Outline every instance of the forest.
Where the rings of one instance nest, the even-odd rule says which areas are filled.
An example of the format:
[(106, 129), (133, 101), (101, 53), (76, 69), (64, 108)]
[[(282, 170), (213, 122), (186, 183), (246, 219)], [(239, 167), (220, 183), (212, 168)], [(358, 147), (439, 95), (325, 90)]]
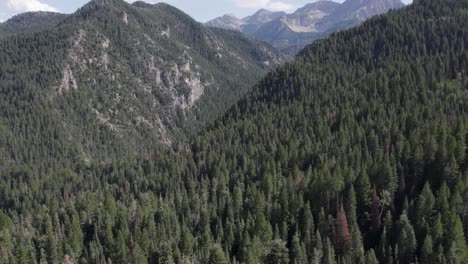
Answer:
[[(10, 100), (17, 100), (18, 107), (7, 111), (26, 111), (32, 123), (44, 130), (28, 142), (14, 141), (15, 135), (1, 133), (7, 119), (0, 125), (0, 207), (0, 263), (233, 263), (301, 264), (312, 263), (335, 264), (360, 263), (371, 264), (442, 263), (459, 264), (468, 263), (468, 48), (468, 0), (415, 0), (411, 6), (372, 18), (356, 28), (336, 33), (305, 48), (294, 61), (278, 67), (257, 84), (221, 117), (198, 131), (186, 142), (175, 142), (170, 146), (155, 146), (151, 153), (119, 159), (87, 161), (78, 159), (68, 143), (54, 141), (60, 131), (54, 113), (29, 111), (25, 98), (32, 102), (39, 97), (32, 82), (27, 86), (31, 91), (14, 97), (15, 83), (8, 84)], [(116, 158), (120, 155), (110, 146), (103, 146)], [(22, 127), (17, 127), (17, 133), (29, 133)], [(100, 131), (100, 136), (105, 137), (107, 131)], [(49, 58), (54, 61), (60, 54)]]

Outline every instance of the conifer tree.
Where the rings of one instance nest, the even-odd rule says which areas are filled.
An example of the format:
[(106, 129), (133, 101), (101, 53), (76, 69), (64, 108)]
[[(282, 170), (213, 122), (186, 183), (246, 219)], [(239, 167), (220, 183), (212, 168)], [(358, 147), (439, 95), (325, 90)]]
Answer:
[(379, 232), (381, 227), (380, 211), (379, 206), (379, 200), (377, 192), (377, 188), (376, 185), (374, 185), (372, 193), (371, 215), (371, 227), (373, 232)]
[(273, 240), (270, 245), (270, 249), (268, 254), (266, 255), (265, 259), (265, 263), (268, 264), (285, 264), (289, 263), (289, 251), (287, 247), (286, 248), (286, 243), (280, 240)]
[(337, 255), (341, 256), (345, 256), (348, 252), (350, 248), (351, 244), (351, 235), (349, 231), (349, 228), (345, 211), (344, 210), (343, 206), (341, 206), (341, 208), (338, 214), (336, 227), (335, 246)]
[(398, 249), (398, 258), (400, 263), (411, 263), (414, 259), (417, 247), (417, 243), (413, 227), (408, 219), (407, 215), (404, 212), (400, 217), (398, 224), (398, 228), (399, 230), (397, 239)]
[(223, 251), (219, 245), (216, 245), (211, 249), (209, 258), (207, 263), (210, 264), (228, 264), (228, 261), (227, 261)]
[(434, 261), (432, 255), (433, 257), (433, 243), (430, 235), (431, 234), (427, 235), (422, 246), (421, 251), (421, 257), (420, 259), (421, 263), (433, 263)]
[(292, 240), (291, 253), (291, 259), (290, 263), (299, 264), (303, 264), (307, 263), (306, 258), (301, 246), (299, 238), (297, 235), (295, 235)]
[(366, 253), (365, 260), (365, 264), (379, 264), (379, 262), (377, 258), (373, 249), (371, 249), (367, 252)]
[(323, 251), (322, 262), (320, 263), (327, 264), (336, 264), (335, 255), (335, 253), (332, 244), (328, 238), (326, 236), (323, 243)]

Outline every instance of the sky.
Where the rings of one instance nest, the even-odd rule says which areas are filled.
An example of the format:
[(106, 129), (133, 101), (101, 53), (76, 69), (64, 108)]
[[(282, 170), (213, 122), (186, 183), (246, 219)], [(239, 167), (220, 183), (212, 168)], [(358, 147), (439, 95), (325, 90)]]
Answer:
[[(296, 9), (308, 3), (314, 2), (317, 0), (158, 0), (142, 0), (149, 3), (165, 2), (180, 9), (194, 18), (198, 21), (204, 22), (224, 14), (232, 14), (241, 18), (252, 14), (259, 9), (264, 8), (273, 11), (281, 11), (292, 12)], [(0, 0), (0, 23), (14, 15), (29, 11), (52, 11), (64, 13), (73, 13), (77, 9), (90, 1), (88, 0)], [(409, 4), (412, 0), (401, 0)], [(342, 2), (345, 0), (332, 0), (338, 2)], [(125, 0), (128, 2), (135, 2), (132, 0)]]

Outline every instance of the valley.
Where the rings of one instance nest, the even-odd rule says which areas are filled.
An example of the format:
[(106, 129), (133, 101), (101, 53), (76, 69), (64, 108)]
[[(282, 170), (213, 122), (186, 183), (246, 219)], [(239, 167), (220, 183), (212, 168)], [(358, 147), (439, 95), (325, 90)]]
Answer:
[[(244, 35), (239, 30), (244, 24), (231, 17), (224, 22), (232, 28), (206, 27), (170, 4), (137, 2), (130, 4), (122, 0), (92, 0), (73, 14), (35, 13), (18, 15), (0, 25), (0, 263), (157, 263), (204, 263), (359, 264), (468, 263), (468, 77), (468, 2), (464, 0), (416, 0), (410, 5), (378, 15), (305, 45), (293, 59), (269, 44)], [(288, 20), (296, 31), (307, 32), (329, 25), (325, 15), (315, 23)], [(248, 21), (272, 21), (285, 14), (262, 11)], [(321, 1), (314, 4), (324, 9), (339, 9), (339, 5)], [(348, 0), (345, 4), (374, 2)], [(369, 8), (358, 14), (367, 17)]]

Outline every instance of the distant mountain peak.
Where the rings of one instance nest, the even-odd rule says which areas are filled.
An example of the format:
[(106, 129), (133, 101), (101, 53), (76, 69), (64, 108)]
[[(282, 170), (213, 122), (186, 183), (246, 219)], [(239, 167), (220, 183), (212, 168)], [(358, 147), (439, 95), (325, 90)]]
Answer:
[(405, 5), (399, 0), (346, 0), (342, 4), (329, 0), (320, 0), (308, 4), (298, 9), (293, 14), (288, 14), (284, 12), (273, 12), (266, 9), (261, 9), (249, 16), (241, 20), (225, 17), (217, 18), (205, 24), (211, 27), (217, 27), (238, 30), (257, 39), (265, 41), (286, 52), (291, 54), (316, 40), (324, 37), (335, 31), (347, 28), (358, 24), (375, 15), (384, 13), (391, 9), (398, 9)]
[(221, 28), (233, 30), (241, 30), (241, 26), (245, 23), (242, 20), (231, 14), (226, 14), (221, 17), (216, 18), (206, 23), (205, 25), (209, 27)]
[(263, 8), (259, 10), (253, 15), (258, 15), (269, 14), (273, 13), (273, 12)]
[(148, 8), (154, 6), (151, 4), (147, 3), (143, 1), (137, 1), (131, 4), (134, 6), (136, 6), (142, 8)]
[(313, 11), (320, 11), (324, 12), (328, 14), (334, 11), (340, 4), (336, 2), (327, 0), (321, 0), (319, 1), (307, 4), (303, 7), (298, 9), (294, 14), (302, 14), (307, 13)]
[(229, 13), (228, 14), (224, 14), (223, 17), (235, 18), (238, 19), (237, 16), (233, 15), (235, 14)]
[(101, 4), (109, 4), (122, 3), (126, 1), (123, 0), (94, 0), (90, 1), (90, 3)]
[(279, 11), (277, 12), (273, 12), (265, 9), (261, 9), (255, 13), (251, 16), (249, 16), (243, 19), (244, 22), (252, 24), (265, 23), (266, 23), (279, 18), (287, 13)]
[(95, 8), (99, 8), (106, 7), (104, 8), (118, 7), (120, 8), (125, 6), (129, 6), (131, 4), (129, 4), (123, 0), (92, 0), (82, 7), (80, 10), (83, 10)]

